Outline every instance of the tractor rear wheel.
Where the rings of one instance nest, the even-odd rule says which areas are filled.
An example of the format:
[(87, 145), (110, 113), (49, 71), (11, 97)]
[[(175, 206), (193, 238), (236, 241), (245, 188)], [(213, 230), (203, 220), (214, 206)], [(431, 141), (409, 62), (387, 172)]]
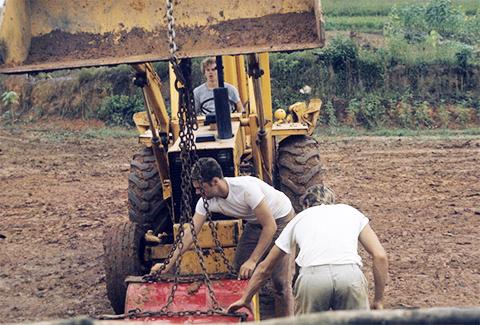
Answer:
[(106, 278), (107, 295), (116, 314), (120, 314), (124, 312), (127, 286), (125, 280), (127, 276), (137, 276), (145, 274), (148, 268), (143, 261), (144, 241), (145, 230), (141, 225), (127, 221), (116, 225), (106, 231), (104, 241), (104, 263)]
[(320, 160), (320, 145), (313, 137), (307, 136), (290, 136), (279, 144), (277, 159), (277, 175), (280, 188), (290, 199), (294, 208), (297, 213), (301, 211), (302, 207), (299, 201), (300, 197), (305, 193), (307, 188), (314, 185), (323, 185), (323, 173)]
[(133, 156), (131, 163), (130, 172), (128, 180), (128, 210), (130, 220), (144, 226), (149, 229), (156, 230), (156, 233), (163, 231), (171, 224), (169, 214), (168, 203), (163, 197), (163, 191), (152, 148), (146, 147)]

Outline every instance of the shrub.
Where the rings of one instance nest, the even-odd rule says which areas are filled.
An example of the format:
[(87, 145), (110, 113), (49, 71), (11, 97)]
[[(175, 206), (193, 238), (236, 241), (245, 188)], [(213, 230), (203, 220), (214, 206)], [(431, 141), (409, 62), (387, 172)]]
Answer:
[(353, 99), (351, 100), (347, 109), (348, 114), (347, 119), (353, 122), (353, 125), (360, 125), (368, 129), (371, 129), (382, 125), (385, 121), (385, 106), (381, 99), (378, 95), (374, 94), (367, 94), (361, 99)]
[(134, 123), (132, 117), (134, 113), (144, 110), (144, 106), (143, 99), (137, 96), (114, 95), (105, 98), (99, 110), (98, 114), (98, 118), (103, 121), (108, 125), (127, 126), (134, 126)]
[(429, 128), (433, 126), (434, 122), (432, 116), (433, 114), (432, 109), (428, 102), (425, 101), (420, 103), (420, 104), (416, 106), (413, 112), (413, 125), (418, 128), (419, 127), (425, 127)]
[(437, 109), (437, 116), (441, 127), (445, 128), (449, 126), (448, 125), (450, 120), (450, 113), (446, 107), (446, 105), (442, 103)]
[(458, 107), (453, 108), (453, 110), (452, 114), (456, 123), (461, 126), (465, 126), (470, 122), (471, 118), (471, 114), (472, 110), (470, 108), (460, 107), (456, 106)]
[(325, 106), (325, 110), (326, 122), (327, 125), (333, 127), (337, 126), (337, 121), (336, 112), (334, 107), (332, 101), (328, 101)]

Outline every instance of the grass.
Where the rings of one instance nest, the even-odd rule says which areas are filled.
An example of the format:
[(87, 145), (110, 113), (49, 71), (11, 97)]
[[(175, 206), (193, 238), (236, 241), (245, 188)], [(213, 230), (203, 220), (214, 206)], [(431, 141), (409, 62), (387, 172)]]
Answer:
[(117, 127), (107, 127), (103, 128), (89, 128), (82, 130), (75, 131), (67, 130), (37, 129), (33, 131), (42, 133), (42, 137), (52, 142), (59, 142), (75, 140), (94, 139), (104, 139), (127, 138), (134, 138), (138, 134), (136, 129), (129, 129)]
[(480, 127), (469, 128), (457, 130), (451, 129), (420, 129), (416, 130), (412, 129), (388, 129), (382, 128), (371, 130), (357, 129), (346, 127), (325, 127), (319, 126), (315, 131), (315, 136), (320, 137), (339, 137), (345, 136), (349, 137), (362, 136), (373, 136), (396, 137), (431, 137), (446, 138), (461, 137), (480, 136)]
[[(353, 0), (322, 0), (322, 6), (326, 17), (343, 16), (387, 16), (394, 5), (398, 7), (415, 4), (420, 4), (424, 2), (423, 0), (359, 0), (351, 1)], [(461, 5), (465, 10), (468, 15), (474, 15), (480, 8), (479, 0), (453, 0), (454, 5)]]
[(325, 24), (326, 30), (352, 30), (360, 32), (375, 32), (382, 31), (386, 16), (336, 16), (328, 17), (328, 15), (325, 19), (326, 23)]
[[(395, 6), (399, 7), (423, 3), (423, 0), (397, 0), (393, 1), (379, 0), (357, 0), (353, 1), (339, 0), (322, 0), (322, 6), (325, 14), (326, 30), (353, 30), (359, 32), (381, 32), (384, 24), (392, 8)], [(459, 5), (463, 7), (467, 15), (473, 15), (480, 11), (480, 2), (477, 0), (453, 0), (454, 5)]]
[(128, 138), (135, 137), (138, 133), (136, 129), (128, 129), (116, 127), (117, 128), (110, 128), (92, 129), (88, 129), (80, 133), (86, 138)]

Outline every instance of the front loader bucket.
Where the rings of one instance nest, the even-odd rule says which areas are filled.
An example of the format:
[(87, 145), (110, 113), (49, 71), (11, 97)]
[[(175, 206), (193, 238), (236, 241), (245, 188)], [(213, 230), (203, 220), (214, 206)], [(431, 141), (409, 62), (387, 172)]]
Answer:
[[(165, 60), (169, 58), (168, 30), (165, 0), (5, 0), (0, 16), (0, 73), (19, 73), (83, 67)], [(319, 47), (324, 45), (323, 23), (320, 0), (174, 0), (173, 15), (175, 19), (176, 42), (178, 47), (178, 57), (188, 57), (296, 50)]]

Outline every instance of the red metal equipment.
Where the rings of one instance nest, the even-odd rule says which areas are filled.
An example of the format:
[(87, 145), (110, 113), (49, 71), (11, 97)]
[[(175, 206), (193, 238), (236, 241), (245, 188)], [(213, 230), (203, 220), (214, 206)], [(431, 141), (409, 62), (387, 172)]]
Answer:
[[(212, 302), (206, 287), (202, 282), (180, 283), (178, 285), (173, 303), (169, 306), (168, 310), (172, 315), (154, 315), (161, 312), (162, 307), (166, 305), (173, 283), (171, 282), (157, 282), (131, 281), (129, 277), (129, 282), (126, 296), (125, 313), (136, 311), (138, 316), (133, 315), (134, 320), (149, 321), (161, 321), (167, 324), (180, 323), (191, 323), (195, 324), (206, 323), (237, 323), (243, 321), (255, 321), (254, 316), (250, 311), (246, 311), (246, 320), (239, 317), (211, 313), (207, 314), (196, 313), (195, 311), (206, 311), (211, 310)], [(240, 298), (249, 281), (243, 280), (222, 279), (220, 280), (212, 280), (212, 287), (219, 305), (225, 310), (232, 303)], [(184, 315), (176, 315), (183, 311), (189, 311)]]

